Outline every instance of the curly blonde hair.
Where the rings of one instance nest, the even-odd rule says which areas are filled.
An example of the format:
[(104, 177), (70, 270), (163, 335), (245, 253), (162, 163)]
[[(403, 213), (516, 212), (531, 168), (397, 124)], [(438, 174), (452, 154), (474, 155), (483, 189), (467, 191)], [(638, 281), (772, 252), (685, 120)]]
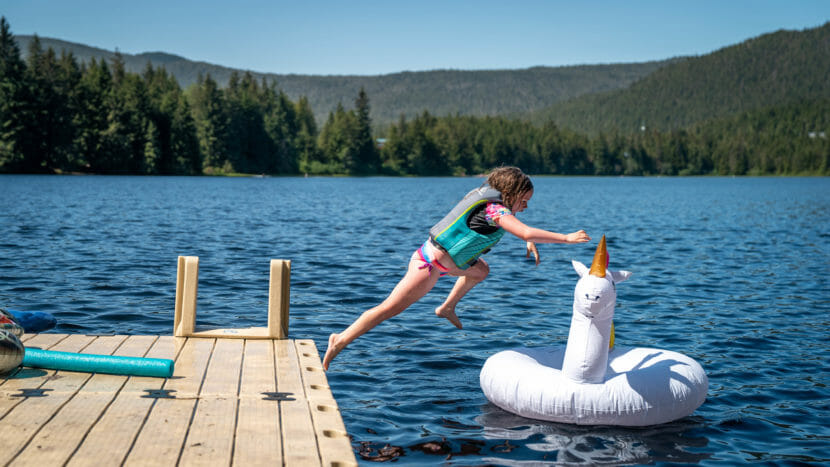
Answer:
[(526, 192), (533, 189), (533, 184), (529, 177), (516, 167), (510, 166), (502, 166), (491, 171), (487, 178), (487, 183), (493, 188), (499, 191), (502, 196), (502, 200), (507, 207), (512, 209), (516, 201)]

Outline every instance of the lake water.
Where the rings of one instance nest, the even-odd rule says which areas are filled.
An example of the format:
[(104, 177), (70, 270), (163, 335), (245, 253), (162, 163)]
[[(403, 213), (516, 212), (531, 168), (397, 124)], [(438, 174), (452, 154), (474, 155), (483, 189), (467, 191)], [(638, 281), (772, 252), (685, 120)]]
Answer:
[[(595, 240), (586, 245), (541, 245), (542, 265), (525, 259), (523, 242), (508, 236), (487, 257), (492, 274), (461, 302), (458, 311), (465, 328), (460, 331), (432, 313), (449, 291), (453, 279), (444, 277), (425, 299), (356, 341), (333, 362), (328, 377), (359, 459), (398, 454), (396, 464), (525, 465), (552, 463), (830, 463), (830, 342), (830, 178), (557, 178), (535, 177), (536, 192), (521, 220), (565, 234), (583, 227)], [(171, 334), (178, 254), (200, 256), (199, 324), (236, 327), (265, 325), (270, 258), (292, 260), (290, 336), (314, 339), (322, 354), (330, 332), (339, 332), (366, 309), (381, 301), (401, 277), (410, 253), (425, 239), (428, 228), (480, 180), (472, 178), (239, 178), (0, 176), (0, 307), (55, 313), (60, 333)], [(687, 354), (701, 363), (711, 379), (707, 401), (691, 417), (650, 428), (581, 427), (536, 421), (512, 415), (488, 403), (477, 382), (486, 357), (511, 347), (565, 344), (576, 277), (570, 259), (589, 263), (601, 235), (606, 233), (612, 268), (632, 270), (634, 277), (619, 286), (615, 325), (618, 345), (665, 348)]]

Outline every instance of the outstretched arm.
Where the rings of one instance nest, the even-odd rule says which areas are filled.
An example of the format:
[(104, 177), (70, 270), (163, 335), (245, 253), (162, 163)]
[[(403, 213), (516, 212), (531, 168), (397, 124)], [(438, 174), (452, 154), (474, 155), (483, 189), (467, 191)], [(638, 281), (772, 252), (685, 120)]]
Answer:
[(501, 228), (527, 242), (540, 243), (566, 243), (570, 244), (587, 242), (591, 240), (587, 233), (583, 230), (567, 234), (563, 234), (549, 231), (529, 226), (520, 221), (514, 214), (500, 217), (495, 221)]

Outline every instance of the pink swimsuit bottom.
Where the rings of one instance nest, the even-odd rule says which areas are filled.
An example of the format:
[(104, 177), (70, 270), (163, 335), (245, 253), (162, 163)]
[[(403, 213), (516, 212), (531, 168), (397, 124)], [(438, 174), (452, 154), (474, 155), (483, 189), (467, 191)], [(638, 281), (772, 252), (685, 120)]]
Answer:
[(428, 243), (431, 243), (431, 239), (428, 239), (417, 251), (419, 257), (425, 264), (418, 269), (428, 269), (429, 273), (434, 268), (438, 269), (442, 278), (449, 273), (449, 269), (444, 266), (432, 256)]

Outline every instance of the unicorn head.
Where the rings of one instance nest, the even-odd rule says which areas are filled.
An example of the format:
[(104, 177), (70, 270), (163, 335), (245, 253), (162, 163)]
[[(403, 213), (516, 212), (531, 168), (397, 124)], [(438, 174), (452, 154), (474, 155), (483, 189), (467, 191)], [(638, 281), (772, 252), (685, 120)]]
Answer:
[(595, 253), (590, 270), (581, 262), (573, 260), (572, 264), (580, 279), (577, 283), (574, 293), (574, 310), (590, 318), (598, 318), (613, 317), (616, 300), (616, 283), (624, 281), (630, 277), (631, 273), (627, 271), (613, 271), (607, 268), (609, 261), (605, 236), (603, 235)]
[(598, 383), (604, 380), (609, 348), (613, 338), (613, 320), (616, 301), (616, 284), (628, 279), (632, 274), (627, 271), (613, 271), (608, 268), (609, 256), (607, 250), (604, 234), (595, 253), (590, 270), (583, 264), (577, 261), (571, 261), (580, 278), (574, 290), (573, 315), (563, 365), (563, 372), (569, 377), (577, 382)]

